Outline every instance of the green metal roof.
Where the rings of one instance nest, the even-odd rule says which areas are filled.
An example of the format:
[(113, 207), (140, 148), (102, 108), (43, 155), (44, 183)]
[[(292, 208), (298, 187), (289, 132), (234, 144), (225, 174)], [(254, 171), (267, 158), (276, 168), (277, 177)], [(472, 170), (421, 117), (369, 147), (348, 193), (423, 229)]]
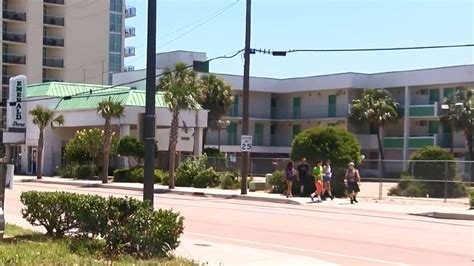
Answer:
[[(44, 96), (51, 97), (63, 97), (91, 91), (103, 90), (111, 86), (106, 85), (86, 84), (78, 83), (53, 82), (34, 84), (28, 86), (26, 92), (26, 97), (40, 97)], [(129, 87), (115, 87), (115, 89), (125, 89), (129, 90)]]
[[(100, 85), (75, 83), (53, 82), (48, 83), (36, 84), (29, 85), (26, 91), (26, 97), (56, 97), (61, 99), (55, 109), (60, 110), (97, 109), (98, 103), (109, 98), (115, 101), (120, 101), (125, 106), (145, 107), (146, 99), (146, 92), (143, 90), (132, 89), (129, 87), (117, 87), (111, 88), (107, 85), (104, 86)], [(164, 93), (158, 92), (155, 96), (155, 106), (158, 108), (167, 108), (168, 106), (164, 100)]]

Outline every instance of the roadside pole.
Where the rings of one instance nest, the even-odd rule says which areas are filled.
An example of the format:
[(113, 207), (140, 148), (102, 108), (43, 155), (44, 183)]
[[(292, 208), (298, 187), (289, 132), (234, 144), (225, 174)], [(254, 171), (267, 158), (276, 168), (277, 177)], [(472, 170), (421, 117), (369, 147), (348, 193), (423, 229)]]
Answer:
[(156, 83), (156, 62), (155, 58), (156, 54), (156, 0), (148, 0), (148, 19), (147, 50), (146, 83), (146, 103), (144, 121), (144, 142), (145, 146), (144, 169), (143, 201), (148, 201), (151, 208), (154, 206), (154, 171), (155, 149), (155, 122), (155, 105)]
[[(245, 38), (244, 61), (243, 91), (243, 112), (242, 131), (242, 135), (248, 135), (249, 131), (249, 90), (250, 60), (250, 53), (251, 23), (251, 0), (246, 0), (246, 11)], [(249, 152), (242, 152), (241, 178), (241, 194), (246, 196), (247, 192), (247, 179), (249, 164)]]
[(5, 217), (4, 212), (5, 202), (4, 204), (5, 199), (5, 195), (6, 175), (6, 168), (5, 170), (6, 165), (3, 161), (0, 164), (0, 239), (3, 239), (5, 226)]

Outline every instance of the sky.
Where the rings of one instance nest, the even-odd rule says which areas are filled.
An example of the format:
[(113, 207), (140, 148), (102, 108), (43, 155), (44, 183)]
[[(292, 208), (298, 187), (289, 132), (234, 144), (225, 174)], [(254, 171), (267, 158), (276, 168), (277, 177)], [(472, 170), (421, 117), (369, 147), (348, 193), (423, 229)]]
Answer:
[[(251, 48), (260, 49), (283, 50), (294, 49), (325, 49), (424, 46), (462, 44), (474, 43), (474, 0), (307, 0), (252, 0)], [(157, 0), (157, 52), (184, 50), (206, 52), (208, 58), (224, 55), (230, 55), (244, 47), (245, 19), (245, 0)], [(391, 51), (364, 53), (293, 53), (283, 57), (260, 54), (251, 55), (251, 76), (282, 78), (349, 72), (371, 73), (468, 64), (474, 64), (474, 47), (462, 48), (408, 51)], [(137, 7), (137, 16), (126, 20), (126, 25), (136, 27), (136, 37), (126, 39), (126, 45), (136, 46), (136, 56), (125, 59), (125, 65), (134, 65), (136, 70), (145, 68), (146, 46), (147, 0), (126, 0), (128, 5)], [(220, 59), (210, 63), (211, 72), (242, 75), (243, 71), (243, 57), (240, 55), (232, 59)]]

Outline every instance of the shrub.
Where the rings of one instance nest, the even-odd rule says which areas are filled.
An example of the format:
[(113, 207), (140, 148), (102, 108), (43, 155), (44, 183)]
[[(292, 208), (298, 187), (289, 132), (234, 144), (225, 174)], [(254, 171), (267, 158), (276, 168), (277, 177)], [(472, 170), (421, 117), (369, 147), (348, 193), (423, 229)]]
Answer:
[(388, 193), (389, 196), (398, 196), (419, 197), (423, 197), (425, 196), (427, 192), (425, 186), (420, 182), (416, 180), (411, 176), (410, 176), (405, 173), (403, 173), (400, 180), (397, 185), (397, 186), (390, 189)]
[(70, 230), (79, 227), (73, 214), (80, 206), (79, 195), (63, 192), (48, 192), (28, 191), (21, 194), (20, 200), (25, 207), (21, 211), (23, 217), (30, 223), (35, 226), (43, 226), (46, 230), (48, 235), (60, 237)]
[(218, 185), (219, 181), (219, 177), (212, 167), (208, 168), (206, 167), (207, 155), (203, 155), (196, 158), (188, 158), (182, 162), (181, 162), (176, 171), (176, 186), (192, 187), (192, 186), (200, 188), (213, 187)]
[(98, 168), (94, 165), (82, 165), (77, 168), (75, 175), (78, 179), (92, 179), (97, 173)]
[(133, 136), (126, 136), (120, 140), (118, 144), (117, 151), (120, 155), (129, 157), (133, 157), (136, 161), (138, 166), (139, 165), (140, 165), (145, 153), (144, 144), (140, 142), (139, 142), (137, 138)]
[[(60, 237), (67, 233), (80, 235), (82, 240), (101, 238), (105, 241), (103, 253), (111, 257), (123, 254), (131, 255), (137, 258), (144, 259), (166, 255), (179, 246), (179, 236), (183, 233), (184, 226), (183, 222), (184, 218), (178, 213), (168, 210), (152, 210), (147, 203), (131, 198), (119, 198), (109, 197), (108, 199), (93, 195), (82, 195), (64, 192), (44, 192), (30, 191), (22, 193), (21, 200), (25, 207), (22, 212), (27, 221), (34, 225), (41, 225), (45, 227), (48, 235)], [(82, 241), (79, 245), (87, 244), (89, 241)], [(103, 245), (98, 245), (89, 246), (97, 248)], [(82, 248), (75, 245), (75, 249)]]
[(361, 162), (361, 149), (357, 140), (353, 134), (342, 128), (330, 126), (325, 128), (316, 127), (310, 128), (297, 135), (293, 141), (291, 155), (292, 160), (297, 161), (303, 157), (307, 158), (311, 166), (318, 160), (331, 160), (333, 173), (332, 178), (332, 183), (333, 195), (337, 197), (342, 197), (346, 195), (346, 189), (344, 183), (344, 176), (347, 164), (352, 161), (357, 165)]
[(76, 176), (76, 172), (79, 167), (79, 165), (75, 164), (69, 164), (65, 166), (59, 168), (58, 173), (58, 175), (62, 177), (63, 178), (75, 178)]
[[(103, 151), (103, 130), (98, 128), (94, 128), (92, 129), (86, 129), (77, 131), (75, 136), (68, 142), (65, 148), (65, 156), (68, 162), (72, 163), (83, 164), (91, 164), (100, 165), (103, 157), (102, 155)], [(113, 157), (117, 155), (118, 138), (114, 136), (112, 139), (111, 150), (110, 156)]]
[(469, 195), (470, 201), (470, 208), (473, 209), (474, 209), (474, 190), (471, 190)]
[[(133, 167), (135, 168), (123, 169), (118, 169), (114, 171), (114, 182), (140, 183), (144, 183), (144, 168), (142, 167)], [(163, 179), (166, 174), (166, 173), (158, 169), (154, 169), (154, 176), (155, 178), (154, 183), (158, 183), (162, 182)]]
[(209, 157), (219, 158), (223, 158), (224, 156), (225, 155), (218, 150), (220, 149), (214, 148), (205, 148), (203, 151), (203, 153)]
[(227, 171), (220, 174), (220, 179), (219, 177), (220, 183), (220, 187), (223, 189), (237, 189), (240, 187), (240, 183), (238, 179), (239, 175), (237, 171), (231, 172)]
[[(277, 170), (272, 173), (272, 177), (269, 181), (269, 182), (272, 187), (272, 193), (278, 193), (282, 194), (283, 193), (287, 190), (287, 186), (286, 179), (285, 179), (283, 171), (279, 170)], [(292, 193), (293, 195), (300, 194), (300, 182), (297, 180), (292, 183)], [(314, 184), (314, 181), (310, 183)]]
[[(434, 180), (424, 182), (424, 185), (428, 194), (432, 197), (444, 197), (445, 183), (444, 181), (447, 179), (447, 197), (457, 197), (466, 196), (467, 191), (465, 186), (460, 181), (456, 173), (456, 163), (453, 156), (448, 152), (438, 147), (425, 147), (414, 154), (411, 158), (409, 169), (412, 169), (412, 174), (416, 180)], [(436, 160), (437, 162), (428, 162), (431, 160)], [(444, 162), (439, 162), (440, 161), (446, 161)]]

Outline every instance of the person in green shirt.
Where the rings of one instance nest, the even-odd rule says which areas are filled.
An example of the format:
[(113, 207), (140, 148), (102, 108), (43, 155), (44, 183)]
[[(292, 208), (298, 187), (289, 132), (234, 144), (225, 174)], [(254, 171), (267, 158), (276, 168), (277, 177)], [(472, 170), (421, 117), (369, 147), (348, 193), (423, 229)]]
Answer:
[(317, 194), (317, 202), (321, 202), (321, 193), (323, 189), (323, 174), (324, 176), (323, 170), (322, 163), (321, 161), (317, 161), (316, 164), (313, 169), (313, 175), (315, 179), (315, 183), (316, 191), (310, 195), (312, 201), (314, 201), (314, 198)]

